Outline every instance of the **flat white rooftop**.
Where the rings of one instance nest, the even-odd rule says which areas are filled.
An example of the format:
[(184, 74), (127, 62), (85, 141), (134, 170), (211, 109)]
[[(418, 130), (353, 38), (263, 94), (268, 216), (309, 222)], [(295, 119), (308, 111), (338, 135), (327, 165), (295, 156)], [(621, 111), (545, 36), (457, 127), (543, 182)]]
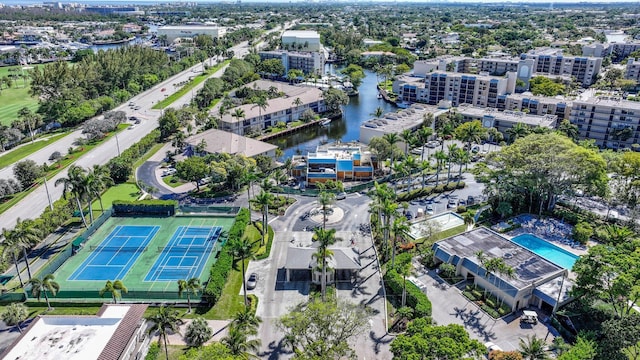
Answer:
[(302, 30), (289, 30), (284, 32), (283, 31), (282, 37), (291, 37), (304, 38), (315, 39), (319, 39), (320, 36), (318, 32), (314, 31)]

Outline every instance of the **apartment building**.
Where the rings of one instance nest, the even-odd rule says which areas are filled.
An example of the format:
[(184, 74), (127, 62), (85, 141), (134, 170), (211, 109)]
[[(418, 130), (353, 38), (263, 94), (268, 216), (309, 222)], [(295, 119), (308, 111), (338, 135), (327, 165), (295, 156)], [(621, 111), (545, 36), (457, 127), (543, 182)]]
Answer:
[(586, 139), (594, 139), (597, 145), (603, 148), (611, 148), (615, 149), (624, 148), (629, 148), (633, 144), (638, 144), (640, 136), (640, 102), (635, 102), (626, 100), (610, 99), (596, 99), (578, 100), (573, 102), (569, 119), (571, 123), (577, 125), (580, 133), (580, 137)]
[(373, 178), (373, 174), (377, 163), (376, 157), (364, 146), (358, 143), (337, 143), (318, 146), (315, 152), (310, 152), (305, 156), (295, 155), (292, 160), (293, 168), (292, 172), (294, 176), (305, 177), (307, 185), (312, 185), (319, 182), (325, 182), (329, 180), (337, 181), (358, 180), (368, 180)]
[(554, 98), (554, 97), (535, 96), (530, 93), (525, 93), (521, 94), (498, 95), (497, 109), (501, 111), (518, 111), (527, 112), (533, 115), (545, 115), (549, 114), (556, 115), (559, 120), (568, 119), (569, 117), (571, 106), (571, 102), (568, 101), (561, 97)]
[(639, 60), (634, 58), (629, 58), (631, 59), (628, 59), (624, 75), (624, 79), (631, 80), (633, 80), (637, 82), (640, 82), (640, 62)]
[(259, 52), (260, 60), (273, 59), (280, 59), (285, 69), (285, 74), (291, 69), (297, 69), (302, 71), (306, 74), (310, 74), (323, 75), (326, 60), (323, 52), (297, 52), (282, 50), (280, 51), (265, 51)]
[(632, 42), (630, 43), (613, 43), (609, 44), (608, 54), (610, 54), (612, 62), (617, 63), (621, 62), (625, 59), (629, 57), (633, 52), (640, 50), (640, 42)]
[(488, 128), (494, 127), (506, 136), (507, 130), (513, 127), (517, 124), (523, 124), (532, 127), (543, 127), (552, 129), (556, 127), (558, 117), (552, 114), (542, 115), (535, 115), (528, 113), (517, 111), (498, 111), (497, 109), (483, 108), (465, 105), (458, 108), (457, 112), (463, 116), (463, 121), (466, 122), (477, 120), (481, 121), (483, 127)]
[(393, 84), (393, 91), (398, 94), (400, 100), (410, 103), (419, 102), (437, 106), (442, 101), (449, 101), (453, 107), (462, 104), (470, 104), (485, 107), (497, 107), (498, 96), (515, 92), (516, 78), (516, 73), (509, 73), (507, 77), (498, 77), (483, 75), (475, 75), (438, 71), (434, 71), (423, 78), (406, 76), (398, 78)]
[[(251, 88), (255, 87), (259, 89), (266, 90), (272, 88), (284, 94), (284, 96), (268, 100), (266, 108), (262, 108), (254, 104), (247, 104), (231, 109), (223, 115), (219, 122), (219, 128), (240, 135), (245, 135), (259, 132), (280, 122), (287, 123), (298, 120), (305, 111), (310, 109), (316, 113), (321, 113), (326, 111), (322, 91), (314, 87), (303, 87), (293, 86), (280, 82), (260, 80), (246, 85)], [(238, 108), (244, 116), (240, 117), (234, 116), (236, 112)], [(211, 111), (217, 114), (217, 109)]]
[(530, 59), (534, 60), (534, 65), (533, 72), (537, 74), (546, 75), (565, 76), (577, 79), (584, 87), (590, 86), (599, 72), (602, 65), (602, 58), (592, 57), (584, 57), (564, 56), (561, 49), (545, 49), (541, 50), (533, 50), (528, 53), (521, 55), (521, 60)]

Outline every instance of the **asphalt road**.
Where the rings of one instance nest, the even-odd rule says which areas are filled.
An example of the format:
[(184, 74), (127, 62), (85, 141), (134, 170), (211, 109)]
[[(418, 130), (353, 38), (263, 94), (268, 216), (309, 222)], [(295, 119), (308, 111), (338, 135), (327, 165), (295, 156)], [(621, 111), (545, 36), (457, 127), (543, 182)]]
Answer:
[[(113, 110), (123, 110), (130, 116), (134, 115), (141, 118), (142, 122), (133, 129), (120, 132), (118, 136), (112, 138), (89, 152), (76, 161), (75, 164), (85, 168), (89, 168), (96, 164), (102, 165), (135, 143), (158, 126), (157, 121), (161, 114), (161, 110), (152, 110), (153, 105), (175, 91), (173, 84), (186, 81), (194, 75), (194, 71), (199, 71), (203, 64), (199, 63), (194, 66), (170, 78), (129, 100), (141, 109), (134, 110), (126, 103), (119, 106)], [(18, 219), (33, 219), (38, 217), (49, 204), (47, 194), (47, 187), (52, 202), (62, 197), (62, 187), (53, 186), (56, 180), (67, 176), (66, 169), (48, 181), (48, 187), (40, 186), (9, 210), (0, 215), (0, 228), (12, 228)], [(57, 142), (27, 157), (39, 163), (43, 156), (47, 159), (51, 154), (53, 149), (57, 149), (61, 147)], [(231, 48), (239, 56), (248, 51), (248, 44), (244, 43)], [(183, 96), (191, 99), (192, 94), (189, 92)], [(69, 136), (62, 139), (66, 140)], [(67, 146), (62, 148), (66, 150)]]

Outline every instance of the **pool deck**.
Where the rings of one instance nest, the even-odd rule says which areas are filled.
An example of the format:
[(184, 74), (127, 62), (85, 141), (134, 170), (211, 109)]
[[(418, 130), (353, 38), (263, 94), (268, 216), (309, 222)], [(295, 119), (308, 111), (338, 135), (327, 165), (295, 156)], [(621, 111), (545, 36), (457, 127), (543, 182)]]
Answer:
[(553, 218), (540, 218), (535, 215), (525, 214), (514, 218), (515, 223), (520, 223), (521, 227), (503, 234), (507, 238), (511, 239), (516, 236), (523, 234), (531, 234), (536, 236), (575, 255), (581, 256), (587, 254), (589, 247), (596, 244), (591, 241), (585, 246), (572, 246), (571, 243), (563, 240), (571, 238), (571, 234), (573, 230), (573, 226), (569, 224)]

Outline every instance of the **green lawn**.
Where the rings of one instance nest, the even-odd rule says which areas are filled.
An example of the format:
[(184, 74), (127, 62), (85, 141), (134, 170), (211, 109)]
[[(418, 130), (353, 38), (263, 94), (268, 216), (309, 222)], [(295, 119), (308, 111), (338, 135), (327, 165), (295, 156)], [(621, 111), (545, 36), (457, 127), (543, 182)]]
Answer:
[[(133, 183), (123, 183), (109, 188), (102, 196), (103, 205), (106, 209), (110, 207), (113, 201), (117, 200), (121, 200), (132, 201), (136, 200), (141, 196), (140, 191), (137, 185)], [(92, 209), (95, 211), (99, 211), (100, 207), (99, 201), (95, 200), (92, 204)]]
[(163, 182), (167, 185), (173, 188), (175, 188), (187, 183), (178, 177), (174, 175), (172, 175), (168, 176), (162, 177)]
[(213, 74), (219, 70), (230, 62), (230, 60), (226, 60), (220, 63), (209, 69), (204, 73), (195, 77), (189, 82), (181, 88), (176, 92), (169, 96), (152, 107), (152, 109), (163, 109), (170, 105), (175, 101), (183, 96), (193, 89), (193, 88), (207, 79)]
[[(4, 125), (8, 125), (17, 118), (17, 114), (20, 109), (25, 106), (34, 111), (38, 109), (38, 103), (37, 98), (30, 96), (28, 82), (26, 88), (22, 78), (14, 80), (11, 88), (8, 89), (4, 87), (0, 93), (0, 115), (0, 124)], [(8, 70), (18, 68), (22, 66), (12, 66), (8, 67), (0, 67), (0, 78), (15, 73)]]
[(29, 143), (22, 146), (4, 155), (0, 156), (0, 169), (13, 164), (35, 152), (47, 146), (69, 134), (69, 132), (62, 133), (56, 134), (46, 137), (47, 138), (41, 140), (37, 140), (33, 143)]

